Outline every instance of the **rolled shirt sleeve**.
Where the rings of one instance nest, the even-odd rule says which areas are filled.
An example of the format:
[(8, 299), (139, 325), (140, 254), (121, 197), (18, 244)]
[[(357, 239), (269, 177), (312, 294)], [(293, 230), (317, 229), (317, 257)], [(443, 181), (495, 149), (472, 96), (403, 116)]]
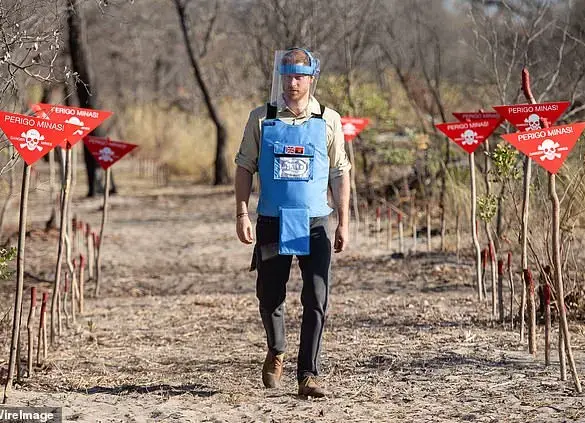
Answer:
[(351, 164), (348, 158), (345, 148), (345, 144), (340, 115), (335, 111), (327, 108), (324, 117), (328, 126), (331, 126), (331, 130), (328, 133), (328, 137), (332, 137), (328, 142), (328, 152), (330, 163), (329, 179), (333, 179), (339, 177), (349, 172), (351, 168)]
[(241, 167), (253, 174), (257, 171), (257, 165), (259, 153), (260, 128), (261, 120), (265, 114), (264, 107), (259, 107), (251, 112), (244, 130), (242, 141), (238, 153), (236, 154), (235, 161), (236, 165)]

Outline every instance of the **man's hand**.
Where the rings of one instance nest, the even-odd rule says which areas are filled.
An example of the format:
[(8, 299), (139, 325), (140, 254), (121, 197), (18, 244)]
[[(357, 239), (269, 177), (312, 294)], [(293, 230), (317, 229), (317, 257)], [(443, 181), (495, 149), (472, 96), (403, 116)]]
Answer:
[(254, 242), (254, 238), (252, 226), (251, 222), (248, 215), (237, 217), (236, 228), (237, 236), (241, 242), (247, 244), (251, 244)]
[(349, 230), (347, 226), (343, 225), (338, 225), (335, 233), (334, 248), (334, 252), (339, 253), (343, 251), (347, 248), (349, 241)]

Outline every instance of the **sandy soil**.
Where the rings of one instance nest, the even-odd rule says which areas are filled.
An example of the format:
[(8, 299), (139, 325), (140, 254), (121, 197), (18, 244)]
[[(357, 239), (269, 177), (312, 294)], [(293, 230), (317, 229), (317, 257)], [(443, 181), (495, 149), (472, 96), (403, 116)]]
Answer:
[[(283, 388), (264, 390), (259, 375), (266, 347), (255, 296), (255, 274), (247, 271), (252, 249), (238, 243), (234, 233), (232, 189), (175, 184), (158, 188), (131, 173), (118, 180), (120, 194), (112, 198), (103, 254), (103, 281), (101, 297), (91, 299), (94, 284), (87, 283), (86, 313), (66, 330), (49, 353), (47, 362), (13, 391), (10, 405), (63, 406), (64, 421), (89, 422), (454, 422), (562, 422), (585, 421), (585, 397), (574, 394), (572, 381), (559, 382), (556, 351), (549, 369), (543, 366), (543, 329), (538, 330), (539, 354), (532, 358), (516, 332), (491, 321), (487, 302), (478, 306), (472, 281), (471, 257), (463, 256), (459, 263), (454, 255), (422, 252), (403, 259), (392, 257), (384, 242), (362, 236), (346, 253), (335, 256), (331, 306), (324, 341), (322, 382), (333, 394), (325, 400), (304, 400), (296, 396), (295, 364), (300, 312), (300, 278), (297, 268), (292, 271), (287, 302), (289, 356), (286, 360)], [(27, 286), (48, 287), (55, 270), (57, 233), (41, 231), (48, 214), (45, 184), (31, 194), (31, 233), (27, 241)], [(5, 379), (8, 356), (10, 308), (13, 300), (14, 280), (1, 283), (0, 368)], [(100, 218), (100, 200), (84, 200), (81, 188), (77, 189), (74, 209), (79, 218), (98, 228)], [(580, 375), (585, 376), (585, 325), (573, 325), (573, 343)], [(28, 295), (24, 304), (25, 318), (29, 303)]]

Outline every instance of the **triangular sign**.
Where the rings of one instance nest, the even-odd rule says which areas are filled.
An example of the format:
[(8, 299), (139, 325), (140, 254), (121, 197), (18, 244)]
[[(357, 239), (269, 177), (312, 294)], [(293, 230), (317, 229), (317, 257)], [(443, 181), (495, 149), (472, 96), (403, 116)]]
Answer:
[(341, 117), (342, 127), (344, 138), (346, 142), (350, 142), (369, 124), (370, 120), (367, 118), (343, 117)]
[(438, 124), (434, 125), (449, 138), (470, 154), (474, 152), (494, 131), (500, 124), (500, 119), (485, 119), (483, 120), (477, 120), (466, 122), (455, 122)]
[(92, 155), (104, 170), (107, 169), (127, 154), (137, 147), (137, 145), (118, 141), (113, 141), (108, 138), (97, 137), (93, 136), (86, 136), (83, 141)]
[(566, 159), (581, 134), (585, 128), (585, 122), (581, 122), (572, 124), (547, 128), (540, 130), (503, 134), (502, 137), (513, 146), (532, 159), (539, 165), (552, 174), (556, 174)]
[(0, 127), (15, 148), (27, 164), (31, 165), (58, 145), (70, 134), (74, 131), (74, 126), (64, 123), (59, 123), (54, 121), (31, 116), (0, 111)]
[(31, 106), (32, 110), (40, 117), (48, 118), (54, 121), (68, 123), (76, 126), (72, 134), (60, 145), (65, 148), (67, 141), (72, 146), (84, 137), (90, 133), (104, 121), (112, 115), (111, 111), (98, 110), (60, 105), (55, 105), (40, 103), (36, 103)]
[(503, 122), (504, 118), (497, 113), (493, 112), (452, 112), (453, 115), (457, 120), (462, 121), (483, 120), (486, 119), (497, 119)]
[(542, 120), (546, 119), (549, 126), (553, 125), (570, 105), (570, 102), (564, 101), (562, 102), (541, 103), (533, 104), (521, 104), (497, 106), (492, 106), (499, 114), (513, 125), (520, 131), (538, 130), (544, 127)]

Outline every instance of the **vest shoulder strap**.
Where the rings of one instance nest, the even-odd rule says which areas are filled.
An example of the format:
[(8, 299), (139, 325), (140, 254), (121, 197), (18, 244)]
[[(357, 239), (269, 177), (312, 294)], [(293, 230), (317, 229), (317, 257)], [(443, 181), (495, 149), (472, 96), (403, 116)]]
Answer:
[(269, 103), (267, 103), (267, 108), (266, 119), (276, 119), (277, 115), (277, 107)]
[[(269, 103), (267, 103), (267, 108), (266, 119), (276, 119), (277, 115), (277, 107)], [(312, 114), (313, 117), (320, 118), (322, 119), (326, 108), (324, 105), (320, 105), (320, 114)]]
[(312, 116), (314, 117), (323, 119), (323, 116), (326, 108), (325, 106), (321, 104), (320, 107), (320, 114), (317, 114), (313, 113)]

